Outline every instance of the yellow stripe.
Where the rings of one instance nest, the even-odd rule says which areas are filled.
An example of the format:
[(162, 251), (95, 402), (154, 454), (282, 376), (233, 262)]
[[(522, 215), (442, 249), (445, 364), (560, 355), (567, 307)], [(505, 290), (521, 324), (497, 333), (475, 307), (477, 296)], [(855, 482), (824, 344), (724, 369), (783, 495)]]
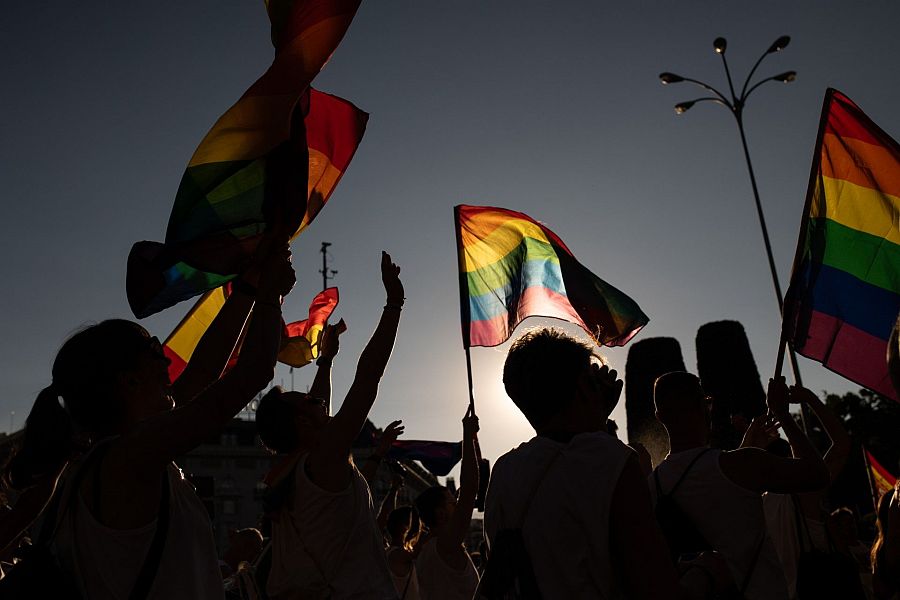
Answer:
[(305, 336), (310, 343), (311, 354), (313, 359), (317, 358), (319, 353), (319, 344), (318, 344), (320, 335), (323, 330), (323, 326), (319, 325), (312, 325)]
[[(503, 223), (489, 234), (483, 238), (478, 237), (463, 224), (461, 235), (464, 251), (465, 268), (466, 272), (472, 272), (501, 260), (519, 245), (526, 236), (549, 245), (550, 241), (539, 226), (534, 223), (518, 219), (510, 219), (508, 215), (502, 215), (498, 214), (498, 218), (504, 219)], [(544, 258), (556, 258), (555, 254)], [(480, 220), (485, 215), (478, 215)]]
[(824, 192), (824, 197), (818, 192), (813, 200), (810, 213), (812, 218), (825, 217), (846, 226), (887, 240), (900, 245), (900, 198), (866, 187), (854, 184), (849, 181), (822, 176), (821, 182)]
[(221, 309), (225, 301), (224, 290), (220, 287), (204, 295), (173, 331), (164, 343), (186, 362), (188, 362), (200, 339)]
[(288, 117), (296, 100), (294, 93), (276, 96), (250, 96), (242, 98), (226, 112), (219, 119), (205, 137), (190, 160), (188, 167), (211, 163), (254, 159), (267, 153), (280, 141), (289, 138)]

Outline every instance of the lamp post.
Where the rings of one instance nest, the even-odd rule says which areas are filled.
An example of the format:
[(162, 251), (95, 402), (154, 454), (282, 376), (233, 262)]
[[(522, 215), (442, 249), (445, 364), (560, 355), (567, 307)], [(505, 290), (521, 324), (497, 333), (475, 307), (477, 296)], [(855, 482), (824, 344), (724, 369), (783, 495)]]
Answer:
[[(780, 315), (783, 311), (783, 297), (778, 277), (770, 241), (753, 168), (747, 144), (743, 120), (743, 112), (748, 98), (760, 86), (770, 81), (789, 83), (796, 79), (796, 71), (788, 71), (764, 78), (750, 86), (750, 82), (761, 62), (769, 55), (782, 51), (790, 42), (790, 36), (781, 36), (771, 44), (755, 63), (744, 82), (739, 95), (736, 94), (726, 56), (727, 41), (722, 37), (716, 38), (713, 43), (714, 51), (721, 56), (730, 92), (730, 99), (714, 87), (704, 82), (665, 71), (659, 75), (660, 81), (665, 85), (685, 82), (694, 84), (712, 94), (676, 104), (675, 109), (676, 114), (683, 114), (699, 102), (714, 102), (727, 108), (735, 119), (738, 128), (754, 196), (756, 208), (775, 291)], [(795, 353), (789, 346), (789, 354), (796, 385), (802, 385)]]

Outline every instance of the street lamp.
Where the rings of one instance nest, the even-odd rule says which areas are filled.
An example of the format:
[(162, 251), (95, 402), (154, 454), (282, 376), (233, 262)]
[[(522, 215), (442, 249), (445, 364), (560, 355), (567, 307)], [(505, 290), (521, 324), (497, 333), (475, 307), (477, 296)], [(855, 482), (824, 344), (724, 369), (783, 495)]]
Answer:
[[(659, 78), (664, 85), (687, 82), (698, 86), (713, 94), (676, 104), (674, 110), (679, 115), (684, 113), (700, 102), (713, 102), (727, 107), (736, 120), (747, 165), (766, 252), (779, 308), (779, 313), (783, 313), (783, 298), (759, 194), (754, 172), (748, 149), (743, 122), (743, 112), (748, 97), (760, 86), (770, 81), (788, 83), (796, 80), (796, 71), (789, 71), (765, 78), (748, 88), (755, 72), (766, 56), (782, 51), (790, 42), (790, 36), (781, 36), (771, 44), (755, 63), (743, 84), (740, 94), (736, 94), (726, 57), (727, 41), (722, 37), (716, 38), (713, 43), (714, 52), (721, 56), (729, 88), (730, 98), (709, 84), (698, 80), (668, 72), (660, 73)], [(792, 348), (788, 348), (796, 384), (802, 385), (796, 358)]]

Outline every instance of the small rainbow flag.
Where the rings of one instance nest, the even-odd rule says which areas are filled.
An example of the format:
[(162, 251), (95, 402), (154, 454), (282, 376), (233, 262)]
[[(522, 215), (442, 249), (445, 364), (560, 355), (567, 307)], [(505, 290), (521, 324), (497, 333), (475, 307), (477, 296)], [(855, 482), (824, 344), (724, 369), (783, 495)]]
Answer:
[(454, 208), (455, 215), (460, 277), (461, 313), (464, 346), (496, 346), (506, 341), (520, 322), (530, 316), (558, 318), (581, 326), (599, 345), (623, 346), (648, 322), (648, 318), (631, 298), (599, 278), (578, 262), (560, 238), (546, 227), (525, 214), (501, 208), (460, 205)]
[(266, 4), (272, 23), (272, 37), (276, 52), (272, 65), (215, 124), (198, 146), (182, 178), (169, 221), (165, 243), (139, 242), (133, 247), (128, 260), (127, 290), (130, 307), (139, 319), (222, 285), (240, 272), (266, 228), (272, 201), (273, 168), (284, 178), (291, 170), (292, 153), (290, 148), (292, 118), (303, 117), (309, 149), (309, 204), (302, 222), (291, 225), (297, 236), (328, 199), (322, 189), (332, 190), (354, 154), (365, 128), (367, 115), (346, 101), (311, 90), (308, 86), (338, 46), (359, 7), (360, 0), (272, 0)]
[[(174, 381), (181, 375), (203, 335), (220, 311), (231, 292), (231, 284), (226, 285), (204, 294), (163, 343), (163, 352), (170, 361), (168, 371), (170, 381)], [(339, 301), (338, 288), (331, 287), (316, 295), (310, 305), (308, 319), (283, 325), (282, 345), (278, 355), (278, 361), (293, 367), (303, 367), (318, 356), (318, 342), (320, 333)], [(233, 352), (228, 364), (230, 368), (237, 359), (240, 349), (240, 341)]]
[(794, 350), (850, 380), (888, 397), (898, 399), (889, 377), (886, 362), (887, 343), (900, 308), (900, 145), (875, 124), (848, 97), (830, 88), (826, 94), (807, 201), (808, 211), (801, 234), (790, 285), (785, 300), (783, 338), (793, 343)]
[(876, 496), (875, 498), (876, 506), (879, 499), (887, 492), (892, 490), (898, 479), (889, 473), (872, 455), (868, 450), (864, 450), (870, 473), (872, 482)]

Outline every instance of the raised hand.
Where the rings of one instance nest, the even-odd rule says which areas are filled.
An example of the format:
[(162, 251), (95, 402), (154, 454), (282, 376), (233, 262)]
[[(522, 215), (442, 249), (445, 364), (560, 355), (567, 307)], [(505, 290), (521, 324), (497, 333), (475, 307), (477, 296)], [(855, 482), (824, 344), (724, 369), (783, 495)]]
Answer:
[(743, 437), (740, 447), (743, 448), (747, 447), (766, 448), (771, 441), (778, 437), (778, 430), (781, 425), (777, 417), (772, 412), (757, 416), (753, 419)]
[(393, 263), (390, 255), (382, 250), (381, 270), (382, 281), (386, 292), (387, 304), (401, 307), (405, 299), (403, 285), (399, 277), (400, 267)]
[(470, 405), (462, 421), (463, 427), (463, 435), (465, 440), (469, 440), (475, 438), (480, 428), (478, 418), (474, 411), (474, 407)]
[(401, 420), (395, 420), (388, 425), (383, 431), (376, 449), (376, 454), (383, 457), (387, 455), (393, 443), (398, 437), (404, 433), (404, 427)]
[(589, 397), (599, 395), (610, 414), (619, 401), (624, 382), (617, 378), (617, 370), (612, 370), (606, 365), (601, 366), (596, 363), (592, 363), (589, 369), (582, 373), (580, 384), (583, 393), (587, 393)]
[(319, 350), (319, 357), (330, 360), (334, 358), (339, 351), (339, 336), (347, 330), (347, 326), (342, 318), (337, 324), (331, 325), (326, 325), (321, 334), (319, 340), (320, 347)]
[(789, 409), (789, 391), (783, 376), (769, 380), (766, 402), (769, 409), (779, 420), (783, 421), (790, 418)]

